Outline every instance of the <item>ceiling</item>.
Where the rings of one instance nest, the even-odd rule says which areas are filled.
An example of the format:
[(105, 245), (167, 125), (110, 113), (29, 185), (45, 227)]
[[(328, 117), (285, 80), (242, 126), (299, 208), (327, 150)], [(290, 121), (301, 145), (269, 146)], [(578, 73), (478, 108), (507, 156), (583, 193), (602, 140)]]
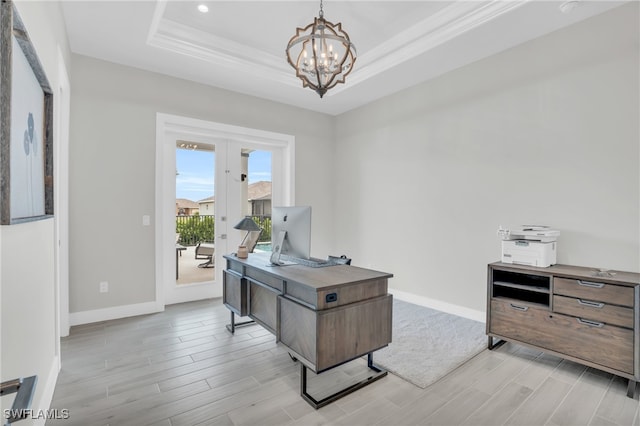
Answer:
[[(441, 0), (385, 1), (325, 1), (324, 18), (333, 23), (341, 22), (357, 49), (358, 56), (353, 70), (343, 83), (330, 90), (322, 99), (312, 89), (304, 88), (286, 59), (285, 47), (297, 28), (307, 26), (318, 15), (319, 1), (165, 1), (62, 1), (71, 50), (76, 53), (276, 101), (320, 112), (336, 115), (437, 76), (623, 4), (626, 1), (514, 1), (445, 1)], [(210, 12), (201, 14), (196, 7), (206, 3)]]

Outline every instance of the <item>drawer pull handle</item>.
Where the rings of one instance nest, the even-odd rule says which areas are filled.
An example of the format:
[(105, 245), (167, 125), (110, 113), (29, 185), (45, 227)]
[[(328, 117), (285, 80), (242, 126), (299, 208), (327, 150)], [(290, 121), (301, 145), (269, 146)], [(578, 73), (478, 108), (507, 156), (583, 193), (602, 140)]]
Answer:
[(603, 283), (598, 283), (580, 280), (578, 280), (578, 284), (581, 286), (583, 286), (593, 288), (603, 288), (605, 284)]
[(580, 305), (581, 305), (595, 308), (600, 309), (604, 307), (606, 305), (603, 303), (595, 302), (578, 299), (577, 300)]
[(523, 311), (523, 312), (528, 310), (528, 307), (526, 306), (522, 306), (516, 305), (512, 303), (510, 305), (513, 309), (521, 311)]
[(604, 323), (594, 321), (586, 320), (581, 318), (577, 318), (577, 321), (581, 324), (593, 327), (602, 328), (604, 325)]

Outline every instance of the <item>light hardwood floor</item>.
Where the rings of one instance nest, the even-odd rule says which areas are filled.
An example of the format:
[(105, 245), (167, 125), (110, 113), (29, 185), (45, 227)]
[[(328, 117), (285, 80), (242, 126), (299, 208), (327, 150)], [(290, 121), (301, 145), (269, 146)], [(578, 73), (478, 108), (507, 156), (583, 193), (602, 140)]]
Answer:
[[(218, 299), (169, 306), (163, 313), (74, 327), (62, 343), (63, 361), (51, 408), (68, 409), (71, 418), (47, 423), (70, 425), (386, 425), (640, 425), (640, 402), (626, 397), (626, 380), (509, 343), (493, 351), (486, 350), (429, 388), (421, 389), (391, 374), (374, 383), (319, 410), (315, 410), (299, 397), (299, 365), (291, 360), (285, 350), (276, 344), (274, 336), (257, 325), (240, 328), (233, 337), (224, 329), (230, 314)], [(355, 380), (366, 372), (366, 362), (358, 360), (324, 374), (310, 377), (310, 393), (319, 395), (347, 380)]]

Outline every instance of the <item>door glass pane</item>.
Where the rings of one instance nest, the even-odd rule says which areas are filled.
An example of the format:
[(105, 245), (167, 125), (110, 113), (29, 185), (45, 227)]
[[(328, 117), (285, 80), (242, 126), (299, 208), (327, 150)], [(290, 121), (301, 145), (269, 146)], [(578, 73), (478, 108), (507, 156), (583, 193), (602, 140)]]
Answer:
[(243, 196), (242, 199), (244, 204), (243, 209), (244, 216), (250, 216), (263, 229), (253, 251), (259, 252), (264, 251), (271, 251), (271, 217), (272, 195), (272, 154), (270, 151), (245, 149), (242, 152), (242, 162), (243, 174), (247, 176), (242, 185)]
[(184, 141), (177, 141), (176, 152), (176, 264), (177, 271), (176, 280), (178, 285), (212, 281), (215, 276), (215, 258), (214, 235), (215, 222), (214, 207), (215, 146), (213, 145)]

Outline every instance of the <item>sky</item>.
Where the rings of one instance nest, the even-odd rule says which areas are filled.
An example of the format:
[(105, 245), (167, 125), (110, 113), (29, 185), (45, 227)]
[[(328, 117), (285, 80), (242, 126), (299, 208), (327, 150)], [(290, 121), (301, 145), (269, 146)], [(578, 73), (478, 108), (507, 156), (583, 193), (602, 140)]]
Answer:
[[(176, 198), (184, 198), (196, 202), (214, 195), (214, 171), (215, 153), (210, 151), (203, 151), (183, 149), (176, 149)], [(260, 181), (271, 181), (271, 153), (267, 151), (255, 151), (249, 154), (249, 164), (248, 168), (249, 172), (248, 180), (250, 184)]]

